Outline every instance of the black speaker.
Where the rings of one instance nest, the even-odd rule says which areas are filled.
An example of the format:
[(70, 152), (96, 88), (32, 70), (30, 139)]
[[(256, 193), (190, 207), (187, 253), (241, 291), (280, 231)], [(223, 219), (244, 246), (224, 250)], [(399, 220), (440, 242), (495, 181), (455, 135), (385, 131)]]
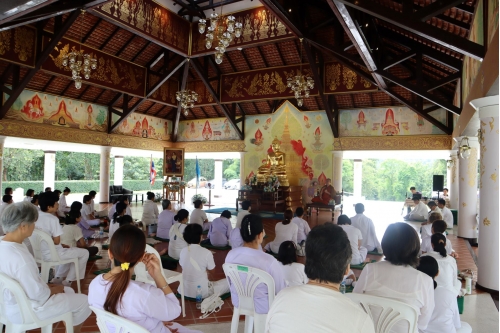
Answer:
[(444, 175), (433, 175), (433, 191), (438, 191), (442, 192), (442, 191), (444, 187)]

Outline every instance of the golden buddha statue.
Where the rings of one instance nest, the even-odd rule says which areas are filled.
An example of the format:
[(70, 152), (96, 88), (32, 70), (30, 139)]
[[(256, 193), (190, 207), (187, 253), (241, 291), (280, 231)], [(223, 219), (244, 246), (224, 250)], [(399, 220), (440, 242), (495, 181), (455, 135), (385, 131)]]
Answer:
[(263, 164), (258, 168), (257, 181), (263, 183), (267, 182), (268, 176), (272, 175), (276, 175), (279, 181), (282, 186), (289, 186), (286, 174), (286, 154), (280, 151), (280, 142), (276, 136), (271, 145), (272, 151), (268, 153), (267, 158)]

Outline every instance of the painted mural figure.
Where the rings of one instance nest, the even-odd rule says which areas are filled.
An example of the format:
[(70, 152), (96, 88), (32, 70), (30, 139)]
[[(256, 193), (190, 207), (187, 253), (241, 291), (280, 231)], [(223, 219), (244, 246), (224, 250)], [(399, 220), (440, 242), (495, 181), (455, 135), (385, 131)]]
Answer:
[(212, 136), (212, 129), (211, 129), (209, 121), (207, 120), (205, 123), (202, 133), (202, 135), (205, 140), (209, 140)]
[(394, 113), (392, 109), (387, 109), (384, 123), (382, 125), (382, 135), (398, 135), (399, 133), (399, 123), (395, 121)]
[(365, 115), (363, 111), (361, 110), (358, 115), (358, 117), (357, 124), (359, 129), (362, 125), (366, 130), (366, 125), (367, 121), (365, 119)]

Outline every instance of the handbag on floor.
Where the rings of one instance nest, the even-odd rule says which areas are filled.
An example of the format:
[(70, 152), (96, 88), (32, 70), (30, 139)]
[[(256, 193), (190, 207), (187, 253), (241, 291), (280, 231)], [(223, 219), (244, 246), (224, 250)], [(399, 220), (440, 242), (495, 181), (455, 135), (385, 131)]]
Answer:
[(204, 299), (201, 304), (201, 310), (202, 316), (200, 316), (200, 319), (203, 319), (207, 317), (213, 313), (216, 312), (220, 311), (221, 307), (223, 306), (224, 302), (217, 294), (214, 294)]
[(301, 244), (297, 244), (296, 247), (296, 252), (297, 256), (303, 256), (301, 257), (305, 256), (305, 246), (306, 242), (304, 240)]

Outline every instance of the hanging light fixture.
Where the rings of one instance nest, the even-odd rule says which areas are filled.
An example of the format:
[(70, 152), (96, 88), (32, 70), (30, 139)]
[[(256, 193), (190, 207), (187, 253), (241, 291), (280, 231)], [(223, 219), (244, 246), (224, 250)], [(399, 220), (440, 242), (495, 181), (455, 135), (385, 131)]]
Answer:
[(460, 146), (459, 149), (460, 155), (463, 159), (467, 159), (470, 157), (471, 153), (471, 148), (469, 144), (468, 137), (467, 138), (466, 136), (462, 138), (460, 142)]
[(450, 154), (450, 159), (448, 160), (446, 160), (447, 166), (448, 169), (452, 169), (453, 165), (454, 167), (455, 162)]
[(242, 22), (237, 22), (234, 16), (230, 15), (226, 17), (222, 15), (222, 5), (221, 8), (220, 15), (215, 12), (211, 14), (207, 28), (207, 20), (201, 18), (198, 22), (198, 30), (200, 34), (204, 34), (206, 30), (205, 41), (205, 45), (207, 49), (211, 49), (214, 44), (216, 45), (215, 50), (215, 61), (217, 64), (221, 64), (223, 59), (223, 54), (225, 53), (226, 49), (234, 39), (234, 37), (239, 38), (242, 32)]
[(83, 23), (84, 19), (85, 10), (81, 9), (81, 14), (80, 37), (80, 44), (78, 52), (74, 50), (70, 52), (63, 57), (62, 65), (68, 70), (72, 71), (72, 78), (75, 82), (75, 88), (80, 89), (82, 85), (82, 76), (87, 80), (89, 79), (91, 74), (91, 70), (95, 70), (97, 67), (97, 59), (92, 57), (90, 54), (85, 54), (82, 50), (81, 44), (82, 40)]
[(194, 102), (197, 102), (198, 96), (198, 95), (195, 91), (187, 90), (183, 90), (176, 92), (176, 98), (178, 102), (179, 100), (182, 110), (183, 108), (184, 115), (187, 116), (188, 114), (188, 110), (194, 107)]
[(314, 81), (311, 77), (307, 77), (302, 74), (302, 45), (304, 39), (300, 38), (301, 49), (300, 50), (300, 69), (295, 77), (290, 77), (287, 81), (287, 85), (292, 91), (297, 101), (298, 106), (301, 107), (303, 104), (303, 98), (308, 98), (310, 93), (310, 89), (314, 89)]

